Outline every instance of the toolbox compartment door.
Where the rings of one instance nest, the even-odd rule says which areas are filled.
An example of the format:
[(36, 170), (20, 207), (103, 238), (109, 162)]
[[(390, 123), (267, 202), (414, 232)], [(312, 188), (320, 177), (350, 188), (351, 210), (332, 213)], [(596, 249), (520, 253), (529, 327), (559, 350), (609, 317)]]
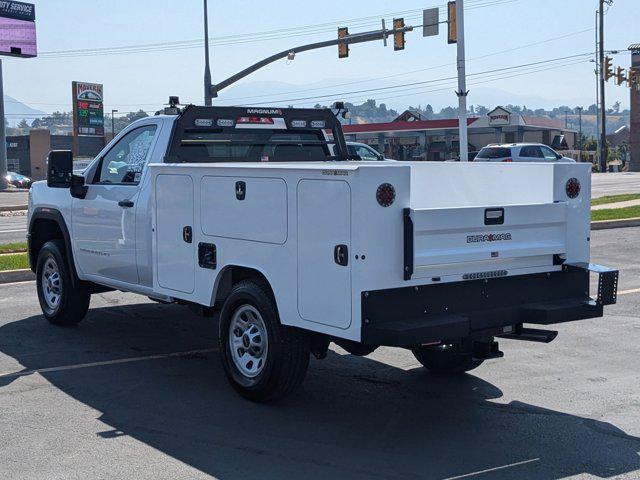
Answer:
[(351, 322), (351, 191), (348, 182), (336, 180), (300, 180), (297, 189), (297, 227), (298, 241), (297, 264), (298, 286), (298, 310), (301, 317), (309, 321), (341, 328), (348, 328)]
[(512, 269), (554, 266), (554, 255), (564, 255), (567, 251), (567, 212), (565, 203), (546, 203), (493, 207), (429, 208), (408, 209), (405, 213), (405, 264), (405, 271), (412, 270), (411, 279), (456, 274), (470, 274), (497, 271), (504, 271), (505, 276)]
[(156, 177), (155, 190), (156, 226), (155, 225), (156, 244), (157, 280), (159, 286), (166, 289), (187, 293), (193, 293), (195, 285), (195, 253), (193, 239), (194, 217), (194, 184), (190, 175), (162, 174)]

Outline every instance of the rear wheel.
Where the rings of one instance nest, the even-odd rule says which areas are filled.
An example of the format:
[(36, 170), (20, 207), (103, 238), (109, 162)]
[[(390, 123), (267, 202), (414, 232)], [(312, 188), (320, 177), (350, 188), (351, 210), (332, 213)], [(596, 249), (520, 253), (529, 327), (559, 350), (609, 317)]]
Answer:
[(223, 366), (228, 380), (238, 393), (249, 400), (262, 402), (275, 401), (293, 392), (303, 380), (309, 363), (310, 349), (308, 336), (302, 331), (281, 325), (273, 297), (268, 288), (262, 282), (247, 280), (236, 284), (223, 305), (220, 317), (219, 344)]
[(475, 369), (483, 363), (484, 360), (474, 359), (472, 352), (463, 351), (459, 345), (453, 344), (442, 344), (438, 345), (421, 346), (412, 350), (415, 357), (423, 366), (433, 373), (442, 374), (460, 374)]
[(76, 287), (72, 284), (71, 275), (64, 253), (64, 242), (60, 240), (53, 240), (44, 244), (38, 255), (36, 270), (37, 291), (40, 305), (44, 315), (50, 323), (57, 325), (73, 325), (79, 323), (87, 313), (90, 301), (90, 295), (86, 289), (81, 287)]

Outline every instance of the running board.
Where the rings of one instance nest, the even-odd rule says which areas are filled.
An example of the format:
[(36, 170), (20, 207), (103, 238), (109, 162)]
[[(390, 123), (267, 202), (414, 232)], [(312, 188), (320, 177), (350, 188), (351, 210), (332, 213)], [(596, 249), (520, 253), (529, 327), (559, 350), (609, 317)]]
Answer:
[(516, 329), (514, 333), (505, 334), (499, 335), (500, 338), (545, 343), (549, 343), (557, 337), (558, 333), (557, 331), (521, 327)]

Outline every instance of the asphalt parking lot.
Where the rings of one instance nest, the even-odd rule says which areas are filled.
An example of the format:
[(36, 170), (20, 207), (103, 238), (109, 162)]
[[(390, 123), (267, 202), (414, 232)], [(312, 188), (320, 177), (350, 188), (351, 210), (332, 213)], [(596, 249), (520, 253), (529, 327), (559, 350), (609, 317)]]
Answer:
[(40, 315), (33, 282), (0, 286), (0, 479), (157, 479), (198, 478), (245, 479), (317, 478), (362, 479), (378, 478), (479, 479), (640, 478), (640, 227), (593, 232), (593, 261), (622, 268), (619, 303), (607, 309), (606, 317), (558, 326), (561, 335), (550, 345), (502, 340), (506, 358), (487, 362), (474, 372), (454, 379), (429, 375), (406, 351), (384, 348), (365, 358), (350, 356), (336, 347), (324, 361), (313, 360), (302, 388), (290, 399), (278, 405), (256, 405), (240, 399), (227, 384), (216, 351), (216, 320), (193, 316), (185, 307), (160, 305), (133, 295), (113, 292), (94, 296), (89, 315), (78, 328), (53, 328)]

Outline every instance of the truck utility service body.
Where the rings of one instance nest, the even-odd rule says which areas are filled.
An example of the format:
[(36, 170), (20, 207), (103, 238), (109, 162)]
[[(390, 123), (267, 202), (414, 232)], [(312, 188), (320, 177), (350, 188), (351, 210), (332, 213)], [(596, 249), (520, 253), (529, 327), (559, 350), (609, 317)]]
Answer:
[[(241, 394), (258, 401), (288, 394), (288, 388), (258, 385), (270, 373), (264, 365), (290, 332), (308, 356), (310, 351), (322, 358), (330, 340), (357, 354), (366, 354), (381, 345), (411, 348), (421, 362), (434, 371), (466, 371), (488, 358), (500, 356), (494, 336), (543, 341), (552, 341), (556, 332), (524, 328), (523, 323), (548, 324), (602, 316), (603, 305), (615, 302), (617, 271), (589, 265), (590, 215), (590, 164), (523, 164), (408, 162), (365, 162), (349, 158), (339, 124), (329, 109), (286, 109), (189, 106), (177, 115), (160, 115), (135, 122), (119, 134), (84, 172), (82, 179), (70, 179), (71, 188), (54, 188), (61, 172), (49, 158), (50, 183), (37, 182), (30, 191), (29, 252), (46, 316), (55, 320), (55, 285), (46, 274), (47, 261), (38, 258), (52, 228), (38, 222), (56, 222), (69, 283), (89, 294), (100, 286), (143, 294), (159, 301), (199, 305), (206, 311), (221, 308), (221, 344), (232, 352), (222, 359), (231, 382)], [(272, 337), (260, 302), (233, 290), (252, 280), (273, 304), (274, 318), (281, 333)], [(598, 296), (592, 300), (589, 293), (589, 270), (599, 273)], [(247, 300), (245, 313), (242, 301), (229, 301), (239, 295)], [(326, 143), (335, 143), (335, 157)]]

